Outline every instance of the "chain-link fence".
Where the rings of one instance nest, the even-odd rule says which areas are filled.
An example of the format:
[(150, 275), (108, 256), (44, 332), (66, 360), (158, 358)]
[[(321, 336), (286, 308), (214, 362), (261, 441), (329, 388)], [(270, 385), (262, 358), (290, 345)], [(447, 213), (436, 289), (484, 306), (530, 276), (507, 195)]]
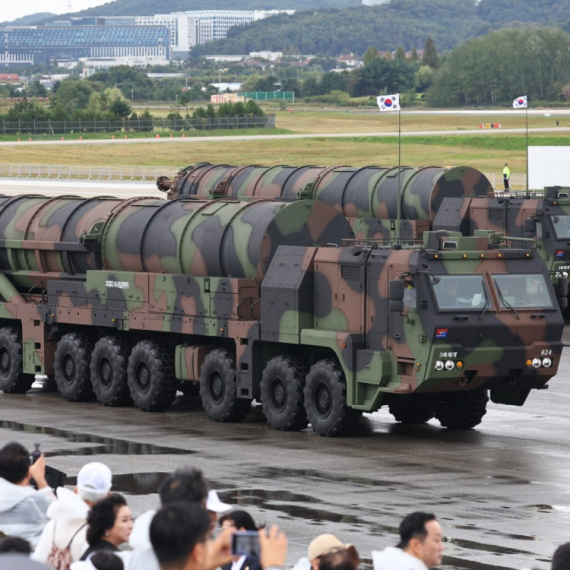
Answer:
[(267, 115), (260, 117), (220, 117), (192, 119), (155, 119), (149, 120), (134, 118), (136, 119), (113, 120), (103, 121), (99, 120), (87, 121), (0, 121), (0, 133), (7, 135), (31, 135), (46, 134), (50, 135), (77, 133), (126, 132), (182, 131), (202, 130), (264, 128), (275, 128), (275, 115)]

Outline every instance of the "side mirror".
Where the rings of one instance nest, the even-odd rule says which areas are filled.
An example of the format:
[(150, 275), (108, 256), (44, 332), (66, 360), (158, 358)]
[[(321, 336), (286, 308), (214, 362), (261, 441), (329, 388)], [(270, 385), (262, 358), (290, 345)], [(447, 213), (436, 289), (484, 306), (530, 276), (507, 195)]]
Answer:
[(404, 284), (403, 280), (394, 280), (390, 282), (389, 289), (390, 297), (389, 295), (390, 301), (403, 301), (404, 297)]
[(524, 222), (524, 237), (527, 238), (531, 238), (535, 237), (536, 233), (536, 221), (532, 218), (527, 218)]
[(568, 277), (560, 277), (559, 279), (558, 277), (557, 288), (557, 297), (562, 298), (567, 298), (568, 296), (569, 286)]
[(568, 298), (566, 297), (559, 297), (558, 300), (561, 310), (563, 310), (567, 309), (568, 305)]

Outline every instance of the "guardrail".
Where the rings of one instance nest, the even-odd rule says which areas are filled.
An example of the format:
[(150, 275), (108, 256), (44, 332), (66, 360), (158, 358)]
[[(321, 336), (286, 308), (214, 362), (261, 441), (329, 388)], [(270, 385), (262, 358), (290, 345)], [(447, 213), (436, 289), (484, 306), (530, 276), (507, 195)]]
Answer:
[(112, 180), (121, 181), (154, 181), (160, 176), (165, 175), (172, 178), (176, 175), (178, 169), (171, 167), (121, 166), (60, 165), (24, 164), (0, 164), (0, 177), (11, 178), (38, 179), (81, 180), (106, 181)]
[[(154, 181), (160, 176), (174, 177), (178, 171), (178, 168), (167, 166), (163, 167), (127, 166), (105, 166), (71, 165), (15, 164), (0, 164), (0, 177), (51, 179), (106, 180), (141, 181)], [(511, 190), (526, 190), (526, 174), (513, 174), (511, 178)], [(495, 189), (503, 190), (503, 181), (502, 174), (485, 174)]]

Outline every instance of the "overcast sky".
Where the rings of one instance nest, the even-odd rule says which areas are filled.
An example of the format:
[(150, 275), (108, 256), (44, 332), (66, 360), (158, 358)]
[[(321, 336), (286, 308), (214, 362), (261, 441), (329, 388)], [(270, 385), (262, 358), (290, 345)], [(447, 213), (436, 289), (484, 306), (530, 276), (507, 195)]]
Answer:
[(69, 6), (71, 3), (71, 11), (75, 12), (81, 10), (106, 3), (111, 0), (15, 0), (0, 0), (0, 21), (11, 21), (22, 16), (28, 15), (40, 12), (49, 12), (57, 14), (61, 14), (69, 12)]

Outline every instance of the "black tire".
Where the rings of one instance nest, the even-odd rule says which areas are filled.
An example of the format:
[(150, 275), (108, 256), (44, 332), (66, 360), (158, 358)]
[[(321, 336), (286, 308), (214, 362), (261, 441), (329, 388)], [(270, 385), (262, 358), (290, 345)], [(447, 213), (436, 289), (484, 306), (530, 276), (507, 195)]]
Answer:
[(446, 399), (436, 403), (435, 408), (435, 416), (440, 422), (442, 426), (449, 429), (464, 430), (470, 429), (481, 423), (482, 419), (486, 413), (486, 406), (489, 399), (486, 390), (476, 390), (478, 391), (460, 392), (450, 395)]
[(76, 402), (93, 400), (93, 389), (90, 377), (90, 361), (93, 348), (93, 343), (88, 336), (78, 333), (68, 333), (58, 341), (54, 357), (54, 363), (55, 379), (60, 393), (65, 400)]
[(132, 350), (128, 360), (127, 375), (129, 391), (135, 406), (144, 411), (162, 411), (168, 409), (176, 397), (176, 393), (179, 382), (175, 379), (173, 355), (172, 351), (164, 345), (146, 340), (136, 344)]
[(98, 401), (107, 406), (114, 406), (127, 405), (132, 402), (127, 381), (127, 374), (128, 358), (130, 350), (129, 345), (121, 338), (107, 336), (102, 338), (96, 343), (91, 356), (90, 372), (93, 390)]
[(426, 423), (435, 416), (434, 406), (433, 402), (420, 398), (415, 395), (395, 395), (390, 399), (389, 406), (389, 411), (397, 421), (407, 425), (420, 424)]
[(21, 336), (20, 332), (14, 327), (4, 327), (0, 329), (0, 390), (6, 393), (25, 393), (30, 389), (35, 379), (35, 374), (23, 374), (23, 350)]
[(268, 423), (274, 429), (284, 431), (298, 431), (306, 428), (309, 422), (304, 406), (304, 382), (307, 371), (302, 363), (288, 357), (278, 356), (268, 362), (263, 372), (260, 389), (262, 408)]
[(202, 405), (208, 416), (215, 421), (222, 422), (234, 422), (243, 420), (249, 412), (251, 405), (251, 400), (238, 398), (237, 391), (237, 376), (234, 357), (227, 351), (223, 349), (214, 349), (207, 355), (201, 367), (200, 384), (200, 394), (202, 401)]
[(312, 366), (306, 378), (304, 393), (305, 407), (308, 418), (314, 430), (321, 435), (327, 437), (348, 434), (353, 430), (361, 414), (360, 410), (354, 410), (347, 406), (346, 391), (346, 384), (343, 373), (334, 360), (321, 360)]

